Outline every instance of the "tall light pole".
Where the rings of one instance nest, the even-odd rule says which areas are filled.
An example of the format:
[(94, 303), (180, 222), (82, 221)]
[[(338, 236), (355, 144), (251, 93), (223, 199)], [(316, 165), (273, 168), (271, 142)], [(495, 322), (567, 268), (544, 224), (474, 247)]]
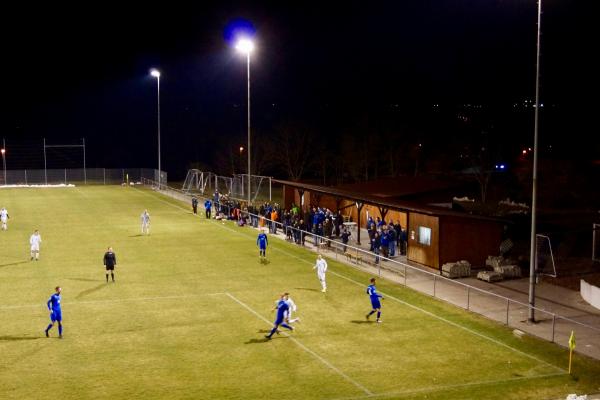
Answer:
[(158, 187), (160, 191), (161, 185), (161, 150), (160, 129), (160, 125), (161, 127), (160, 120), (160, 79), (161, 73), (156, 69), (152, 69), (150, 72), (151, 76), (155, 77), (157, 80), (157, 120), (158, 142)]
[(5, 155), (6, 151), (5, 148), (1, 148), (0, 151), (2, 156), (3, 164), (4, 186), (5, 185), (7, 184), (6, 179), (6, 164)]
[(538, 124), (540, 103), (539, 96), (540, 50), (541, 24), (541, 18), (542, 0), (538, 0), (537, 25), (536, 79), (535, 94), (534, 126), (533, 167), (532, 190), (531, 223), (530, 254), (530, 269), (529, 292), (529, 309), (528, 322), (535, 322), (535, 294), (537, 254), (536, 247), (536, 220), (537, 186), (537, 173), (538, 151)]
[(254, 45), (252, 41), (248, 39), (240, 39), (236, 45), (236, 49), (242, 53), (245, 53), (247, 58), (247, 129), (248, 143), (247, 147), (248, 155), (248, 164), (247, 168), (248, 174), (248, 196), (247, 203), (248, 207), (250, 206), (251, 198), (251, 133), (250, 94), (250, 54), (254, 48)]

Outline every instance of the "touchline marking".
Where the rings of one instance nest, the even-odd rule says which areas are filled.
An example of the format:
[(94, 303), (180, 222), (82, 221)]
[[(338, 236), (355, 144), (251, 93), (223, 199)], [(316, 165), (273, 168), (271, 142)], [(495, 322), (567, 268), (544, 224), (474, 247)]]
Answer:
[(539, 375), (528, 377), (520, 377), (501, 380), (496, 380), (473, 382), (451, 385), (435, 386), (405, 391), (392, 391), (364, 396), (348, 397), (331, 399), (334, 400), (358, 400), (370, 398), (384, 398), (392, 396), (407, 395), (428, 392), (435, 392), (466, 387), (479, 386), (485, 386), (509, 383), (517, 381), (522, 381), (546, 378), (569, 375), (566, 372), (564, 373), (558, 373)]
[[(365, 387), (347, 375), (339, 369), (322, 357), (310, 349), (293, 337), (284, 333), (282, 334), (287, 337), (291, 340), (302, 349), (314, 357), (343, 378), (364, 392), (367, 396), (371, 396), (374, 394)], [(234, 296), (227, 292), (224, 294), (233, 300), (260, 319), (270, 325), (272, 323), (246, 304)]]
[[(529, 354), (508, 345), (490, 337), (449, 320), (409, 303), (387, 294), (383, 292), (380, 292), (386, 297), (426, 314), (436, 319), (440, 320), (458, 328), (490, 341), (498, 345), (509, 349), (515, 352), (546, 365), (550, 366), (563, 373), (567, 373), (565, 369), (556, 366)], [(359, 282), (338, 273), (329, 270), (328, 273), (335, 275), (339, 277), (362, 287), (366, 286)], [(300, 257), (273, 246), (275, 251), (278, 251), (291, 257), (312, 265), (312, 263)], [(136, 188), (140, 192), (172, 206), (186, 211), (188, 210), (171, 203), (170, 203), (142, 191)], [(248, 236), (236, 230), (214, 223), (216, 225), (244, 236)]]
[[(190, 298), (206, 296), (211, 296), (224, 295), (224, 292), (218, 292), (216, 293), (211, 293), (191, 295), (167, 296), (147, 297), (129, 298), (119, 299), (97, 300), (84, 301), (74, 302), (67, 302), (66, 304), (67, 306), (84, 304), (92, 304), (115, 303), (133, 301), (145, 301), (164, 300), (175, 299)], [(0, 309), (8, 309), (31, 308), (37, 308), (45, 305), (45, 303), (41, 303), (39, 304), (20, 305), (8, 306), (4, 306), (0, 307)]]

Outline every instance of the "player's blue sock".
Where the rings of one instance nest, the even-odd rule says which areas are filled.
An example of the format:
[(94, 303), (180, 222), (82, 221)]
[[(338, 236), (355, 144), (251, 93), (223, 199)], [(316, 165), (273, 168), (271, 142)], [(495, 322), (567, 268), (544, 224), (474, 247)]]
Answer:
[(375, 310), (373, 310), (367, 315), (369, 316), (375, 313)]
[(62, 335), (63, 329), (62, 325), (60, 325), (58, 326), (59, 334), (60, 335)]
[(269, 338), (276, 332), (277, 328), (278, 327), (274, 327), (271, 331), (268, 336)]
[(279, 326), (281, 326), (287, 329), (292, 330), (293, 330), (293, 327), (290, 326), (284, 323), (283, 323)]
[(53, 326), (53, 324), (49, 324), (45, 331), (48, 332)]
[(381, 311), (377, 312), (377, 319), (380, 319), (381, 312), (379, 312)]

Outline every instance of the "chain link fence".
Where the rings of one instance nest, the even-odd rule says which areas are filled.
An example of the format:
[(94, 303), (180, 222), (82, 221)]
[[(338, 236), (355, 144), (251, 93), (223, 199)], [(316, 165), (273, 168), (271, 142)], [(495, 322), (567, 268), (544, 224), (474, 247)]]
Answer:
[[(3, 171), (4, 173), (0, 174), (0, 185), (34, 185), (57, 184), (120, 184), (130, 182), (140, 182), (144, 179), (150, 179), (154, 181), (158, 181), (158, 170), (154, 169), (140, 168), (112, 169), (100, 168), (81, 168), (77, 169), (34, 169), (12, 170)], [(167, 185), (167, 174), (163, 171), (161, 174), (161, 184)]]

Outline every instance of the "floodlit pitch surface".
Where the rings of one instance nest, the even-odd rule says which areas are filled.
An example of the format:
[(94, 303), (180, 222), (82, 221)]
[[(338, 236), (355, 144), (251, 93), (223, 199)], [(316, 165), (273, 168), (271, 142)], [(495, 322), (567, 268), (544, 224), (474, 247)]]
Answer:
[[(255, 230), (193, 216), (189, 206), (144, 189), (94, 186), (77, 188), (0, 190), (0, 206), (6, 206), (11, 216), (8, 231), (0, 233), (0, 285), (2, 289), (0, 341), (0, 399), (135, 399), (257, 399), (261, 398), (304, 399), (426, 398), (433, 399), (535, 399), (560, 398), (569, 393), (600, 392), (600, 362), (575, 356), (574, 378), (566, 373), (568, 352), (558, 346), (528, 337), (516, 338), (503, 326), (381, 279), (377, 286), (384, 294), (382, 324), (364, 321), (370, 306), (365, 290), (369, 275), (329, 260), (328, 293), (323, 295), (312, 267), (315, 254), (271, 237), (267, 264), (259, 263)], [(274, 316), (271, 309), (280, 292), (289, 291), (299, 307), (297, 331), (264, 341)], [(43, 336), (49, 318), (45, 303), (57, 284), (63, 287), (64, 340), (58, 340), (56, 326), (48, 339)], [(106, 283), (101, 259), (109, 244), (117, 254), (116, 283)], [(36, 227), (42, 235), (41, 261), (29, 262), (28, 237)], [(140, 235), (140, 213), (146, 208), (151, 215), (151, 235)]]

